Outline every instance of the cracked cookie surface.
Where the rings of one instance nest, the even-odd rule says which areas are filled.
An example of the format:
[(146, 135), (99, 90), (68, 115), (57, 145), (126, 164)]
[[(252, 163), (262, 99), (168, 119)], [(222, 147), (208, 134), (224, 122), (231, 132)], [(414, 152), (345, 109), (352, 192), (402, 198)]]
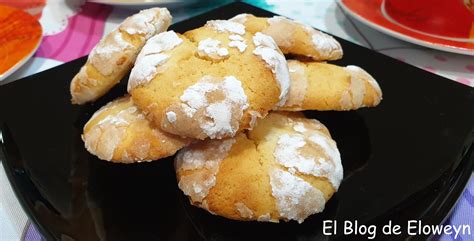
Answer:
[(88, 151), (103, 160), (120, 163), (132, 163), (156, 160), (173, 155), (180, 149), (191, 142), (190, 140), (166, 133), (157, 128), (155, 128), (133, 104), (129, 96), (114, 100), (97, 111), (85, 125), (82, 138)]
[(288, 64), (290, 72), (290, 78), (291, 82), (288, 96), (284, 105), (278, 108), (281, 110), (295, 111), (308, 110), (317, 110), (321, 111), (332, 110), (336, 111), (353, 110), (365, 107), (373, 107), (378, 105), (382, 99), (382, 91), (376, 80), (364, 70), (358, 66), (350, 65), (342, 67), (326, 63), (308, 62), (302, 62), (295, 60), (289, 60)]
[(285, 102), (289, 87), (289, 74), (286, 60), (271, 37), (260, 33), (252, 34), (246, 31), (244, 25), (226, 20), (212, 20), (200, 28), (189, 31), (182, 35), (177, 34), (171, 31), (162, 33), (150, 39), (138, 57), (129, 79), (128, 89), (134, 102), (155, 125), (170, 133), (185, 137), (201, 139), (219, 139), (234, 136), (238, 131), (250, 128), (255, 119), (263, 117), (272, 109)]
[(331, 36), (315, 29), (308, 25), (280, 16), (276, 16), (269, 18), (261, 17), (257, 17), (251, 14), (240, 14), (230, 19), (230, 20), (245, 25), (248, 30), (253, 33), (261, 32), (272, 37), (280, 48), (285, 54), (289, 54), (305, 56), (311, 58), (316, 61), (336, 60), (342, 58), (343, 54), (342, 48), (338, 41)]
[(208, 140), (190, 145), (179, 152), (175, 159), (175, 165), (180, 189), (189, 197), (192, 204), (207, 210), (213, 214), (236, 220), (273, 222), (295, 220), (301, 223), (310, 215), (321, 212), (324, 208), (325, 204), (337, 190), (343, 177), (343, 172), (339, 152), (326, 127), (316, 120), (308, 119), (297, 113), (272, 112), (266, 118), (259, 120), (254, 129), (244, 133), (240, 133), (233, 138), (222, 140)]
[(149, 38), (158, 33), (165, 31), (169, 27), (172, 18), (169, 12), (166, 8), (150, 8), (142, 11), (125, 19), (118, 27), (104, 37), (93, 49), (89, 55), (86, 63), (80, 70), (73, 79), (70, 84), (71, 101), (75, 104), (85, 104), (83, 103), (94, 101), (106, 93), (124, 77), (132, 67), (135, 60), (142, 47)]

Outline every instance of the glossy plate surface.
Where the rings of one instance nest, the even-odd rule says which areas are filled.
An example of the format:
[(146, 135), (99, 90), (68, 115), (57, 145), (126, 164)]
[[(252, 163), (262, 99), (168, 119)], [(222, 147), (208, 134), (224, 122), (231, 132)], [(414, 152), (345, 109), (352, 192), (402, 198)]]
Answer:
[[(381, 227), (390, 220), (405, 227), (407, 220), (418, 219), (425, 224), (439, 224), (450, 211), (465, 187), (473, 168), (474, 89), (429, 73), (338, 38), (345, 51), (344, 59), (335, 63), (342, 65), (355, 64), (364, 68), (378, 80), (384, 92), (384, 99), (379, 107), (347, 112), (305, 112), (306, 116), (320, 119), (330, 130), (340, 149), (345, 170), (345, 176), (338, 193), (331, 199), (323, 213), (310, 217), (301, 225), (294, 222), (280, 224), (230, 221), (210, 214), (192, 206), (177, 187), (172, 158), (136, 165), (122, 165), (106, 163), (87, 153), (80, 137), (83, 125), (100, 106), (125, 92), (125, 82), (93, 105), (78, 106), (70, 105), (69, 82), (84, 63), (86, 57), (0, 87), (1, 158), (13, 187), (25, 210), (47, 238), (62, 240), (168, 240), (172, 241), (201, 240), (326, 240), (362, 239), (362, 236), (343, 236), (340, 229), (336, 236), (324, 237), (322, 231), (322, 220), (337, 220), (341, 229), (343, 220), (358, 220), (359, 224), (375, 224)], [(271, 13), (240, 3), (235, 3), (171, 26), (175, 31), (181, 32), (203, 25), (208, 19), (226, 19), (240, 13), (246, 12), (261, 16), (271, 16)], [(405, 233), (396, 237), (378, 235), (377, 240), (401, 239), (407, 237)]]

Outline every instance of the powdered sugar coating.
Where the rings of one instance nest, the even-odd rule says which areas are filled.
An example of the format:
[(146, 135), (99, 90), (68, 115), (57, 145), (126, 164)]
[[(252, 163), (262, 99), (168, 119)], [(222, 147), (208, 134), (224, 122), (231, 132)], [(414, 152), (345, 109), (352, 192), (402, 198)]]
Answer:
[(250, 14), (242, 13), (244, 14), (239, 14), (228, 20), (231, 21), (236, 22), (241, 24), (245, 24), (245, 22), (246, 22), (249, 15)]
[[(205, 135), (213, 139), (219, 139), (228, 136), (234, 136), (239, 128), (238, 123), (242, 117), (243, 113), (249, 106), (247, 97), (242, 87), (242, 83), (233, 76), (226, 76), (222, 81), (214, 82), (210, 76), (205, 76), (195, 84), (186, 89), (180, 99), (182, 103), (180, 106), (185, 115), (189, 118), (194, 118), (194, 115), (200, 110), (204, 110), (204, 116), (197, 118), (200, 127)], [(223, 99), (209, 101), (207, 95), (212, 92), (221, 92)]]
[(257, 221), (262, 222), (267, 222), (272, 221), (271, 219), (271, 215), (268, 213), (267, 213), (260, 215), (257, 219)]
[(294, 124), (293, 129), (298, 132), (304, 134), (307, 130), (302, 122), (298, 122)]
[(304, 102), (308, 86), (308, 80), (305, 69), (304, 64), (297, 61), (293, 61), (289, 60), (288, 64), (290, 75), (290, 80), (291, 82), (288, 94), (287, 100), (284, 105), (284, 107), (291, 107), (296, 110), (299, 109)]
[[(91, 128), (89, 131), (82, 136), (86, 149), (91, 153), (97, 155), (100, 159), (110, 161), (112, 158), (116, 149), (120, 143), (125, 133), (127, 128), (130, 124), (130, 120), (137, 118), (144, 118), (140, 112), (137, 116), (136, 114), (137, 110), (134, 106), (126, 109), (124, 109), (113, 115), (108, 115)], [(86, 126), (99, 115), (105, 111), (111, 106), (113, 102), (110, 102), (109, 104), (102, 108), (94, 114)]]
[(136, 63), (135, 67), (132, 70), (129, 80), (127, 89), (130, 91), (137, 86), (142, 85), (147, 83), (154, 77), (157, 72), (157, 68), (165, 63), (169, 58), (169, 56), (165, 54), (161, 54), (157, 53), (158, 54), (145, 55), (140, 58)]
[(327, 136), (320, 132), (316, 132), (309, 137), (310, 141), (316, 144), (323, 149), (328, 159), (321, 158), (317, 160), (318, 164), (317, 168), (312, 168), (311, 171), (308, 168), (305, 172), (303, 168), (300, 172), (312, 174), (316, 176), (320, 176), (328, 178), (332, 185), (335, 189), (337, 191), (341, 182), (343, 178), (343, 168), (341, 162), (341, 158), (335, 142)]
[(229, 35), (229, 40), (234, 41), (245, 41), (245, 40), (242, 36), (238, 35)]
[(179, 188), (187, 195), (191, 198), (192, 202), (203, 203), (210, 190), (215, 184), (217, 174), (219, 170), (219, 166), (221, 161), (226, 158), (234, 143), (235, 143), (235, 139), (232, 138), (220, 141), (216, 140), (208, 140), (200, 144), (210, 148), (201, 149), (199, 144), (186, 147), (180, 151), (178, 153), (175, 159), (175, 167), (177, 171), (197, 170), (191, 174), (187, 175), (181, 177), (178, 184)]
[(159, 34), (149, 39), (138, 56), (134, 67), (131, 72), (127, 88), (129, 92), (134, 88), (141, 85), (148, 83), (155, 75), (159, 73), (159, 66), (161, 66), (168, 60), (169, 56), (163, 52), (171, 50), (182, 43), (183, 41), (176, 33), (172, 31), (168, 31)]
[(211, 20), (207, 22), (205, 26), (212, 28), (218, 31), (219, 32), (224, 32), (242, 35), (245, 34), (245, 26), (239, 23), (226, 20)]
[(318, 133), (320, 132), (314, 132), (317, 133), (310, 136), (309, 140), (316, 144), (325, 152), (324, 154), (329, 158), (319, 157), (304, 156), (300, 150), (303, 146), (307, 145), (306, 139), (303, 135), (299, 134), (288, 135), (288, 134), (281, 135), (277, 143), (274, 153), (275, 161), (280, 164), (288, 168), (291, 173), (300, 172), (300, 173), (312, 175), (318, 177), (326, 177), (331, 183), (336, 190), (337, 190), (342, 179), (342, 167), (339, 153), (334, 143), (331, 143), (329, 139), (324, 135)]
[(349, 65), (345, 67), (346, 71), (353, 74), (354, 75), (359, 75), (367, 77), (365, 78), (368, 82), (376, 91), (379, 95), (380, 96), (382, 95), (382, 91), (379, 85), (375, 79), (367, 72), (363, 69), (357, 66), (353, 65)]
[(212, 138), (221, 138), (226, 135), (235, 135), (236, 131), (231, 124), (232, 115), (229, 104), (224, 102), (220, 102), (218, 103), (214, 103), (210, 105), (206, 108), (206, 115), (212, 119), (212, 121), (201, 124), (201, 128), (202, 128), (208, 137)]
[(187, 88), (181, 96), (180, 100), (184, 103), (180, 105), (183, 109), (185, 114), (189, 117), (193, 117), (196, 112), (201, 108), (202, 108), (208, 104), (206, 96), (207, 93), (215, 90), (219, 87), (215, 84), (210, 82), (201, 81)]
[(325, 59), (334, 59), (337, 57), (342, 56), (342, 48), (340, 45), (340, 43), (331, 36), (306, 25), (303, 25), (307, 33), (311, 35), (311, 39), (314, 46), (316, 50), (319, 54), (320, 56), (324, 56)]
[(100, 41), (98, 45), (96, 45), (89, 55), (88, 59), (91, 63), (101, 74), (106, 76), (111, 74), (115, 71), (116, 67), (115, 63), (118, 63), (120, 58), (122, 58), (124, 51), (135, 48), (134, 46), (128, 42), (124, 40), (121, 33), (116, 28), (107, 37)]
[(256, 47), (253, 52), (254, 54), (259, 56), (265, 61), (268, 66), (272, 71), (278, 83), (280, 88), (280, 92), (279, 101), (277, 106), (282, 106), (286, 101), (287, 96), (290, 85), (290, 79), (288, 67), (286, 60), (282, 53), (279, 50), (275, 42), (270, 36), (257, 32), (253, 37), (253, 41)]
[(229, 47), (233, 47), (237, 48), (240, 52), (244, 52), (246, 50), (247, 46), (245, 43), (246, 42), (240, 41), (232, 41), (228, 43), (228, 44)]
[(165, 31), (169, 25), (171, 21), (171, 16), (169, 12), (166, 8), (153, 8), (149, 9), (143, 10), (138, 13), (128, 18), (121, 24), (120, 29), (125, 32), (131, 35), (140, 34), (146, 39), (152, 37), (155, 33)]
[(278, 210), (281, 217), (290, 220), (295, 220), (302, 223), (309, 215), (320, 212), (325, 208), (325, 201), (323, 193), (302, 179), (286, 171), (276, 168), (271, 169), (269, 174), (270, 178), (270, 183), (272, 191), (272, 194), (276, 201), (277, 210)]
[(350, 85), (349, 89), (344, 91), (341, 96), (339, 101), (341, 105), (344, 109), (349, 109), (358, 108), (363, 106), (363, 101), (366, 93), (366, 89), (365, 84), (368, 74), (366, 75), (362, 72), (360, 68), (354, 66), (348, 67), (350, 68), (345, 67), (344, 69), (350, 76)]
[(221, 42), (218, 40), (207, 38), (207, 39), (200, 41), (198, 45), (198, 55), (202, 57), (207, 57), (211, 59), (218, 60), (222, 59), (229, 55), (229, 53), (227, 49), (220, 46)]
[(312, 158), (303, 156), (299, 151), (299, 149), (306, 145), (306, 141), (303, 135), (297, 134), (292, 135), (284, 134), (279, 137), (276, 147), (273, 154), (276, 162), (290, 169), (287, 169), (292, 173), (299, 171), (303, 173), (307, 173), (312, 174), (314, 170), (318, 168), (316, 161)]
[[(164, 31), (169, 25), (171, 21), (171, 16), (168, 11), (169, 10), (158, 8), (151, 9), (145, 10), (126, 19), (122, 24), (103, 39), (99, 43), (91, 52), (89, 56), (89, 60), (91, 63), (102, 75), (107, 76), (112, 74), (116, 71), (117, 67), (123, 60), (124, 56), (129, 57), (128, 61), (134, 61), (136, 55), (139, 50), (135, 46), (124, 39), (121, 30), (131, 35), (138, 34), (142, 34), (144, 39), (148, 39), (156, 33)], [(159, 17), (155, 16), (159, 13)]]
[(237, 211), (240, 215), (240, 216), (244, 218), (251, 219), (253, 217), (253, 213), (251, 209), (247, 207), (244, 203), (238, 202), (234, 204), (234, 205)]
[(233, 47), (237, 48), (240, 52), (244, 52), (246, 50), (247, 46), (246, 42), (245, 44), (245, 39), (239, 35), (230, 35), (229, 38), (231, 40), (228, 44), (229, 47)]
[(291, 21), (291, 20), (285, 17), (281, 16), (274, 16), (272, 17), (267, 19), (268, 24), (272, 25), (274, 24), (278, 24), (283, 21)]
[(175, 122), (177, 117), (176, 118), (176, 113), (172, 111), (170, 111), (166, 113), (167, 120), (172, 123)]

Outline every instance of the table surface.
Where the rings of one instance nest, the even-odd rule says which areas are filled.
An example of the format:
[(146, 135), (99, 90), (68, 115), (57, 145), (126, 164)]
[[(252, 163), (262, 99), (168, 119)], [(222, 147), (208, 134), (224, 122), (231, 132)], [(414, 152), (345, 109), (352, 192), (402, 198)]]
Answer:
[[(410, 64), (474, 88), (474, 62), (473, 57), (438, 51), (415, 45), (390, 37), (368, 27), (346, 15), (337, 4), (335, 0), (282, 1), (277, 0), (255, 1), (247, 0), (246, 2), (273, 12), (304, 22), (324, 31), (395, 58)], [(40, 20), (44, 33), (42, 43), (34, 57), (15, 73), (6, 79), (3, 83), (7, 83), (18, 79), (56, 66), (88, 54), (101, 37), (116, 27), (123, 19), (137, 11), (136, 9), (126, 9), (80, 1), (47, 0)], [(4, 173), (3, 166), (0, 164), (0, 241), (41, 240), (40, 235), (29, 221), (19, 204)], [(446, 223), (455, 225), (468, 224), (474, 232), (474, 181), (472, 177), (468, 186), (459, 200), (451, 216), (447, 218)], [(177, 22), (232, 1), (226, 0), (214, 0), (188, 6), (181, 6), (169, 9), (173, 16), (173, 22)], [(444, 235), (437, 237), (432, 237), (431, 240), (454, 240), (454, 236)], [(472, 237), (464, 236), (462, 240), (471, 240)]]

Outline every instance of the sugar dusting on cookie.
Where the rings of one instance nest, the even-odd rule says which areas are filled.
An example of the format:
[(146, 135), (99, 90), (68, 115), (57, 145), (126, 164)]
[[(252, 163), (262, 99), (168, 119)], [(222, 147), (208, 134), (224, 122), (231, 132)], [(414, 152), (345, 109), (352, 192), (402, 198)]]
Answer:
[(276, 168), (272, 168), (269, 173), (272, 192), (272, 194), (276, 201), (277, 209), (281, 217), (290, 220), (295, 220), (301, 223), (309, 216), (315, 213), (321, 212), (325, 206), (325, 201), (323, 193), (319, 190), (315, 188), (301, 178), (286, 171)]
[(170, 56), (162, 52), (171, 50), (182, 43), (183, 41), (176, 33), (172, 31), (167, 31), (159, 34), (149, 39), (138, 56), (134, 67), (131, 72), (129, 80), (127, 89), (130, 91), (137, 86), (145, 84), (149, 82), (159, 71), (159, 66), (164, 64)]
[(318, 161), (319, 166), (311, 171), (312, 174), (316, 176), (320, 176), (328, 178), (332, 185), (335, 189), (337, 191), (341, 182), (343, 178), (343, 167), (342, 167), (340, 154), (337, 148), (336, 144), (332, 139), (318, 131), (315, 131), (309, 138), (309, 140), (320, 147), (325, 153), (328, 158), (327, 159), (319, 158)]
[(229, 40), (231, 40), (228, 44), (229, 47), (233, 47), (237, 48), (240, 52), (244, 52), (246, 50), (247, 46), (247, 45), (244, 38), (239, 35), (230, 35), (229, 38)]
[(250, 219), (253, 218), (253, 213), (251, 209), (247, 207), (244, 203), (240, 202), (238, 202), (234, 204), (235, 208), (239, 214), (242, 218)]
[(150, 9), (143, 10), (136, 14), (128, 18), (120, 25), (120, 29), (128, 34), (132, 35), (141, 34), (146, 40), (159, 32), (165, 31), (169, 26), (172, 18), (169, 12), (166, 8), (152, 8)]
[(207, 137), (214, 139), (219, 139), (235, 135), (239, 128), (239, 124), (244, 112), (249, 106), (247, 97), (243, 89), (241, 81), (232, 76), (227, 76), (222, 79), (215, 78), (210, 76), (205, 76), (193, 85), (189, 86), (180, 97), (180, 103), (171, 105), (167, 111), (173, 111), (177, 113), (176, 123), (161, 122), (163, 129), (179, 135), (183, 132), (190, 133), (193, 125), (200, 127), (196, 134), (197, 138), (203, 139)]
[[(312, 142), (320, 147), (324, 151), (323, 155), (313, 155), (309, 154), (305, 155), (302, 148), (308, 145), (307, 139), (303, 134), (282, 134), (279, 138), (273, 154), (276, 162), (287, 168), (292, 173), (298, 172), (304, 174), (312, 175), (318, 177), (326, 177), (331, 183), (336, 190), (337, 190), (342, 179), (342, 168), (340, 159), (340, 155), (334, 143), (326, 136), (317, 131), (311, 131), (311, 135), (308, 139)], [(301, 126), (295, 125), (294, 127), (304, 133)]]
[(273, 220), (271, 219), (271, 215), (268, 213), (264, 213), (266, 214), (263, 214), (259, 216), (258, 215), (257, 221), (260, 222), (278, 222), (278, 220)]
[(110, 75), (116, 71), (117, 66), (121, 61), (123, 57), (124, 52), (135, 48), (132, 44), (124, 40), (121, 33), (116, 29), (111, 32), (107, 37), (100, 41), (98, 45), (94, 47), (90, 54), (88, 58), (92, 65), (96, 68), (98, 72), (105, 76)]
[(343, 109), (356, 109), (364, 106), (368, 103), (364, 103), (364, 99), (367, 93), (366, 83), (368, 83), (376, 93), (376, 94), (371, 101), (373, 101), (368, 105), (374, 106), (378, 105), (382, 98), (382, 92), (380, 87), (374, 78), (364, 70), (358, 66), (350, 65), (343, 68), (350, 76), (350, 84), (349, 89), (345, 90), (341, 95), (339, 102)]
[(212, 28), (218, 31), (219, 32), (224, 32), (242, 35), (246, 34), (245, 33), (245, 27), (244, 25), (239, 23), (226, 20), (211, 20), (207, 22), (205, 26)]
[(204, 40), (201, 40), (198, 44), (198, 50), (197, 52), (200, 57), (211, 58), (209, 59), (220, 60), (225, 58), (230, 55), (229, 54), (228, 50), (225, 48), (221, 46), (221, 42), (218, 40), (208, 38)]
[(308, 80), (305, 69), (304, 64), (297, 61), (288, 61), (288, 64), (290, 76), (290, 80), (291, 82), (288, 94), (287, 100), (283, 106), (284, 107), (292, 107), (293, 109), (297, 109), (303, 105), (305, 97), (308, 86)]
[[(97, 155), (100, 159), (109, 161), (112, 160), (115, 151), (117, 147), (121, 142), (124, 135), (131, 121), (138, 118), (143, 118), (142, 114), (137, 112), (137, 107), (129, 107), (129, 108), (122, 110), (115, 114), (106, 116), (96, 124), (90, 128), (90, 130), (84, 133), (82, 137), (86, 148), (91, 153)], [(85, 126), (85, 129), (101, 114), (109, 109), (115, 102), (110, 102), (109, 104), (97, 111)]]
[(367, 81), (377, 93), (380, 99), (382, 99), (382, 91), (379, 85), (375, 79), (367, 72), (363, 69), (357, 66), (353, 65), (349, 65), (345, 67), (345, 70), (355, 77), (357, 76), (361, 79), (363, 79)]
[(300, 122), (296, 122), (293, 127), (294, 130), (298, 132), (303, 134), (306, 133), (307, 130), (305, 126), (304, 127), (304, 123)]
[(270, 36), (257, 32), (253, 37), (253, 42), (256, 47), (253, 52), (254, 54), (259, 56), (265, 61), (268, 66), (273, 72), (278, 83), (280, 88), (280, 94), (279, 99), (278, 106), (282, 106), (286, 102), (287, 94), (289, 89), (290, 83), (290, 79), (288, 67), (287, 62), (285, 58), (278, 48), (275, 42)]
[(192, 202), (198, 203), (202, 203), (208, 194), (210, 189), (215, 185), (216, 180), (216, 176), (219, 170), (219, 166), (221, 161), (226, 158), (234, 143), (235, 143), (235, 139), (231, 138), (232, 139), (220, 140), (207, 140), (200, 143), (194, 144), (179, 151), (175, 159), (175, 167), (177, 171), (195, 170), (191, 173), (180, 177), (178, 185), (183, 192), (191, 198)]
[(248, 17), (252, 15), (244, 13), (243, 14), (239, 14), (235, 16), (228, 20), (231, 21), (236, 22), (241, 24), (245, 24), (247, 20)]
[(299, 149), (306, 145), (306, 141), (303, 135), (299, 134), (295, 134), (291, 135), (285, 134), (279, 137), (278, 141), (273, 154), (276, 162), (288, 168), (291, 173), (295, 173), (297, 171), (304, 173), (313, 174), (313, 170), (318, 169), (318, 164), (314, 158), (304, 156), (300, 153)]
[(206, 94), (209, 92), (217, 90), (218, 89), (218, 85), (210, 82), (206, 82), (204, 77), (201, 81), (187, 88), (181, 96), (180, 99), (183, 103), (181, 105), (182, 109), (186, 115), (188, 117), (192, 118), (199, 109), (204, 107), (208, 105)]
[(292, 20), (285, 17), (279, 16), (275, 16), (267, 19), (268, 26), (262, 30), (263, 33), (268, 35), (272, 37), (275, 41), (281, 50), (286, 53), (293, 47), (296, 41), (295, 40), (296, 29), (298, 28), (298, 24)]
[(316, 50), (320, 54), (319, 58), (324, 59), (331, 60), (340, 58), (344, 54), (340, 43), (331, 36), (320, 31), (316, 30), (309, 26), (303, 24), (303, 26), (307, 33), (311, 35), (311, 40)]
[(172, 111), (168, 111), (170, 112), (166, 112), (166, 116), (168, 121), (172, 123), (175, 122), (177, 117), (176, 118), (176, 113)]

